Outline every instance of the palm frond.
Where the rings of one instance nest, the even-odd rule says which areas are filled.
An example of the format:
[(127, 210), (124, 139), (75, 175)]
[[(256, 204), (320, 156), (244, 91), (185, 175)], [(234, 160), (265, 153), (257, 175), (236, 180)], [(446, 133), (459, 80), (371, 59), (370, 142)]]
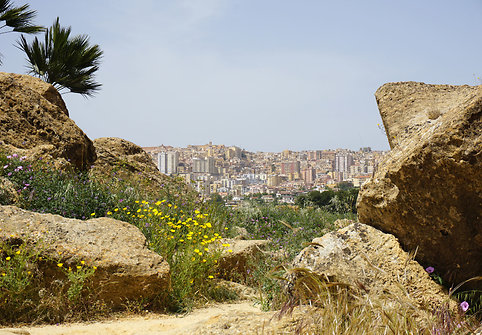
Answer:
[(94, 80), (94, 75), (98, 70), (103, 53), (98, 45), (90, 46), (89, 39), (86, 35), (78, 35), (71, 38), (71, 27), (61, 27), (58, 17), (53, 25), (45, 31), (44, 42), (40, 42), (36, 37), (32, 44), (28, 44), (23, 36), (18, 43), (18, 47), (26, 53), (30, 73), (37, 76), (50, 83), (59, 90), (67, 89), (74, 93), (78, 93), (86, 97), (90, 97), (99, 90), (102, 85)]
[(5, 25), (12, 28), (14, 32), (32, 33), (36, 33), (44, 30), (44, 28), (40, 26), (32, 25), (31, 22), (36, 15), (36, 11), (32, 10), (29, 10), (29, 6), (28, 4), (18, 7), (11, 7), (10, 1), (3, 1), (3, 3), (0, 3), (0, 21), (5, 21)]

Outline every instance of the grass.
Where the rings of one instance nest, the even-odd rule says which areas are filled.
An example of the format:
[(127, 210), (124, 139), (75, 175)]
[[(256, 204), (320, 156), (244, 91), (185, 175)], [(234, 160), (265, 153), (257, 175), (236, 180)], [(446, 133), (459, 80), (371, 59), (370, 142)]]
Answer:
[[(61, 322), (65, 320), (80, 320), (88, 318), (95, 314), (101, 312), (90, 283), (90, 279), (95, 272), (95, 268), (86, 266), (83, 262), (67, 268), (59, 260), (43, 258), (41, 245), (31, 246), (15, 238), (0, 242), (0, 318), (3, 323), (16, 323)], [(52, 277), (52, 269), (57, 272), (55, 280), (44, 280)]]
[(284, 302), (278, 314), (279, 319), (288, 315), (295, 315), (296, 325), (291, 331), (296, 334), (421, 334), (441, 335), (458, 334), (473, 334), (480, 326), (480, 322), (475, 315), (469, 316), (460, 307), (456, 314), (450, 309), (448, 303), (433, 311), (418, 307), (408, 294), (402, 298), (388, 292), (384, 292), (380, 295), (371, 294), (361, 288), (338, 282), (331, 282), (326, 278), (305, 269), (296, 268), (285, 271), (284, 276), (280, 278), (288, 283), (288, 289), (284, 291)]
[[(303, 306), (311, 306), (298, 325), (299, 333), (311, 329), (314, 334), (391, 334), (448, 334), (449, 330), (457, 334), (466, 334), (465, 330), (474, 328), (480, 309), (476, 299), (477, 292), (454, 293), (460, 299), (469, 301), (469, 311), (455, 315), (443, 309), (436, 311), (420, 311), (412, 306), (398, 303), (397, 297), (389, 296), (372, 297), (341, 283), (329, 283), (301, 269), (296, 270), (305, 274), (296, 285), (301, 289), (286, 291), (287, 268), (294, 256), (313, 239), (335, 229), (334, 221), (338, 219), (356, 219), (355, 214), (330, 212), (320, 208), (265, 204), (248, 201), (233, 210), (217, 202), (201, 201), (196, 194), (180, 186), (181, 181), (173, 180), (157, 193), (150, 192), (146, 186), (149, 182), (140, 176), (134, 181), (121, 178), (114, 168), (110, 177), (96, 178), (85, 172), (57, 170), (44, 161), (30, 162), (24, 157), (0, 155), (0, 176), (9, 180), (14, 187), (19, 199), (17, 206), (41, 213), (51, 213), (83, 220), (94, 217), (107, 216), (128, 222), (138, 227), (146, 237), (149, 247), (166, 259), (170, 266), (172, 282), (167, 307), (169, 311), (184, 312), (207, 302), (236, 299), (236, 294), (218, 283), (219, 272), (217, 264), (222, 252), (229, 252), (230, 246), (222, 242), (222, 237), (235, 237), (239, 231), (246, 230), (246, 239), (262, 239), (270, 241), (267, 257), (261, 257), (249, 260), (246, 274), (240, 274), (239, 282), (259, 290), (258, 301), (265, 310), (281, 309), (282, 313), (299, 310)], [(69, 320), (89, 319), (111, 313), (104, 304), (96, 299), (96, 289), (89, 282), (96, 270), (83, 264), (64, 265), (57, 259), (42, 259), (39, 247), (34, 248), (12, 238), (0, 241), (0, 320), (4, 324), (48, 322), (53, 323)], [(125, 308), (137, 311), (166, 305), (164, 301), (128, 301)], [(59, 279), (47, 284), (43, 279), (47, 268), (55, 268)], [(0, 204), (10, 204), (11, 197), (0, 196)], [(388, 308), (386, 301), (395, 302), (396, 308)]]

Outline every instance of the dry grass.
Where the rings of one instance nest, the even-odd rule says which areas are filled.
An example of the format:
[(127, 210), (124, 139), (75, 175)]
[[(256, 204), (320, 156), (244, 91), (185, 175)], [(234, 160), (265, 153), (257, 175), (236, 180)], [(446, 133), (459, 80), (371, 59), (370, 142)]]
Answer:
[(286, 288), (285, 302), (278, 315), (280, 319), (289, 315), (297, 321), (289, 326), (294, 334), (331, 334), (336, 335), (347, 334), (366, 335), (391, 334), (476, 334), (480, 326), (480, 322), (474, 316), (467, 316), (462, 312), (455, 313), (449, 309), (448, 300), (446, 305), (434, 311), (429, 310), (419, 306), (408, 294), (402, 298), (386, 292), (376, 296), (367, 292), (362, 285), (355, 286), (337, 282), (333, 282), (306, 269), (297, 268), (287, 271), (284, 279), (287, 283)]

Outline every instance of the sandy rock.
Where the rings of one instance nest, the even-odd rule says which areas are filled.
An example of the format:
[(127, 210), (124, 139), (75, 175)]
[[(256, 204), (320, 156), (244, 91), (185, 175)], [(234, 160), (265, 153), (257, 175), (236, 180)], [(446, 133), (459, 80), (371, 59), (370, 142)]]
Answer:
[(333, 224), (336, 230), (344, 228), (355, 222), (354, 220), (344, 219), (337, 219)]
[(3, 177), (0, 177), (0, 204), (14, 204), (18, 202), (19, 198), (19, 196), (15, 189), (14, 184), (9, 180)]
[(237, 226), (234, 226), (232, 229), (234, 236), (235, 236), (234, 239), (239, 240), (244, 240), (248, 239), (249, 235), (249, 234), (246, 228)]
[(138, 184), (143, 188), (153, 191), (159, 191), (167, 187), (173, 188), (177, 192), (188, 192), (188, 187), (183, 181), (175, 181), (174, 179), (163, 174), (159, 171), (149, 155), (140, 147), (133, 143), (123, 139), (108, 137), (106, 138), (99, 138), (94, 140), (94, 144), (97, 158), (90, 171), (90, 175), (102, 178), (115, 176), (124, 180), (132, 181)]
[[(361, 187), (357, 205), (359, 221), (395, 235), (406, 250), (413, 250), (418, 247), (417, 259), (425, 266), (433, 266), (443, 277), (447, 284), (456, 284), (482, 274), (482, 87), (439, 85), (428, 85), (421, 83), (408, 82), (383, 85), (376, 93), (377, 102), (392, 150), (380, 164), (374, 176)], [(482, 288), (482, 281), (471, 283), (473, 287)]]
[(20, 330), (10, 329), (12, 330), (6, 329), (4, 330), (0, 329), (0, 335), (30, 335), (30, 332), (24, 330)]
[(68, 167), (72, 166), (81, 169), (87, 168), (95, 159), (95, 154), (93, 144), (83, 132), (69, 117), (62, 98), (54, 88), (39, 79), (28, 76), (8, 73), (0, 73), (0, 149), (10, 153), (16, 153), (22, 156), (27, 156), (32, 160), (42, 159), (54, 161), (57, 167)]
[[(403, 300), (408, 304), (416, 303), (420, 307), (435, 308), (449, 301), (448, 296), (443, 290), (441, 286), (437, 284), (429, 277), (428, 273), (401, 248), (399, 243), (393, 235), (384, 233), (370, 226), (359, 223), (355, 223), (338, 231), (329, 233), (320, 238), (315, 238), (311, 245), (302, 250), (295, 258), (293, 262), (293, 268), (306, 268), (330, 280), (344, 283), (357, 287), (362, 287), (365, 292), (377, 296), (389, 293), (393, 297)], [(455, 309), (455, 303), (450, 301), (452, 309)]]
[[(233, 281), (244, 280), (256, 261), (258, 261), (267, 255), (265, 251), (269, 241), (265, 240), (247, 240), (225, 239), (221, 242), (224, 244), (229, 244), (229, 247), (226, 246), (218, 263), (219, 271), (222, 278)], [(232, 253), (228, 251), (232, 249)]]
[(218, 286), (226, 289), (232, 292), (234, 292), (239, 300), (253, 300), (253, 301), (257, 298), (259, 298), (260, 294), (257, 290), (251, 287), (238, 283), (221, 279), (217, 279), (219, 280), (216, 280), (216, 286)]
[[(167, 291), (169, 283), (169, 267), (167, 263), (161, 256), (147, 249), (145, 237), (137, 228), (130, 224), (109, 218), (98, 218), (85, 221), (64, 218), (58, 215), (34, 213), (12, 206), (0, 206), (0, 239), (7, 240), (12, 239), (26, 241), (30, 244), (36, 244), (41, 248), (43, 256), (60, 261), (65, 267), (69, 266), (76, 267), (82, 260), (89, 266), (98, 266), (94, 278), (95, 286), (100, 289), (99, 298), (115, 306), (120, 305), (126, 299), (152, 298)], [(53, 269), (45, 273), (52, 278), (46, 280), (53, 280), (61, 274), (53, 263)]]

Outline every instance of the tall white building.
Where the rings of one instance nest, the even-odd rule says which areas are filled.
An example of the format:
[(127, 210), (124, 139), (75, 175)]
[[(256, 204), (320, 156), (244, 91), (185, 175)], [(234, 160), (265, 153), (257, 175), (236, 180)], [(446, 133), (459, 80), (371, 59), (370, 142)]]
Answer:
[(354, 163), (353, 156), (349, 154), (336, 154), (335, 157), (335, 171), (340, 172), (349, 172), (350, 168), (353, 164)]
[(161, 152), (159, 153), (158, 154), (158, 168), (160, 172), (169, 175), (175, 174), (178, 172), (179, 156), (179, 152)]
[(208, 157), (206, 158), (193, 158), (192, 163), (192, 172), (195, 173), (203, 173), (216, 174), (215, 159), (212, 157)]

